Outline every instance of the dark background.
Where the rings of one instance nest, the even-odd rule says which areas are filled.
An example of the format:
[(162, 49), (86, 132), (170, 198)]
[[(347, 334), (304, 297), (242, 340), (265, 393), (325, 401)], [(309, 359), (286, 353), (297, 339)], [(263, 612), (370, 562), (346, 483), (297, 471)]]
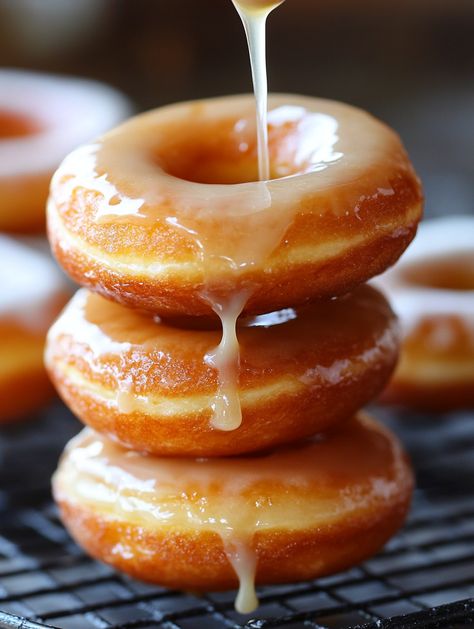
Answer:
[[(474, 207), (474, 0), (288, 0), (270, 16), (268, 27), (269, 84), (272, 91), (297, 92), (344, 100), (366, 108), (399, 130), (425, 184), (428, 215), (472, 212)], [(230, 0), (0, 0), (0, 65), (36, 69), (96, 78), (112, 84), (130, 95), (138, 110), (180, 100), (251, 90), (249, 66), (242, 26)]]

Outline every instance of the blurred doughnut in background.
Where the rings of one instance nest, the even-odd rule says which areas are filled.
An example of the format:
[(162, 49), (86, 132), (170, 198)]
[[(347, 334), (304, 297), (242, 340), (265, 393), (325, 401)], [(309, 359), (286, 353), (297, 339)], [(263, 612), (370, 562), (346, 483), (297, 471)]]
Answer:
[(45, 216), (45, 207), (51, 175), (65, 156), (76, 146), (94, 138), (118, 123), (130, 112), (129, 103), (122, 95), (105, 85), (92, 81), (10, 69), (0, 69), (0, 230), (15, 233), (30, 233), (44, 230)]
[(404, 337), (399, 364), (390, 384), (382, 396), (385, 402), (432, 412), (474, 407), (474, 217), (462, 216), (449, 216), (426, 221), (421, 224), (417, 237), (399, 263), (374, 282), (380, 288), (385, 292), (401, 322)]
[(61, 161), (73, 148), (100, 135), (128, 116), (132, 110), (130, 102), (122, 93), (102, 82), (69, 76), (68, 68), (45, 67), (45, 72), (24, 69), (49, 60), (80, 49), (100, 31), (101, 20), (106, 18), (107, 9), (104, 3), (84, 0), (65, 2), (61, 0), (21, 0), (13, 2), (0, 0), (0, 96), (0, 423), (25, 417), (38, 409), (54, 395), (43, 365), (43, 350), (46, 331), (66, 301), (70, 290), (63, 276), (51, 258), (45, 236), (21, 240), (5, 235), (45, 234), (45, 210), (50, 177)]
[(10, 237), (0, 235), (0, 323), (0, 423), (22, 418), (28, 413), (37, 409), (53, 396), (53, 389), (47, 377), (43, 364), (43, 353), (46, 331), (68, 298), (65, 281), (61, 273), (47, 253), (37, 246), (32, 246)]
[(43, 366), (43, 350), (46, 331), (67, 299), (66, 282), (50, 256), (47, 240), (42, 237), (23, 243), (2, 233), (41, 233), (45, 225), (45, 208), (51, 175), (64, 156), (77, 145), (93, 138), (119, 122), (130, 112), (129, 101), (118, 92), (98, 82), (12, 69), (0, 69), (0, 423), (19, 418), (36, 409), (52, 397), (53, 391)]

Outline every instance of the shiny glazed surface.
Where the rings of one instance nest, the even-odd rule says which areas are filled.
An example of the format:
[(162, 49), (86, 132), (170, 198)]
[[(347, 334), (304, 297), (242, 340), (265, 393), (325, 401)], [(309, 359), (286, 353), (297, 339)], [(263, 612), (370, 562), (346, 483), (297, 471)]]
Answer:
[(76, 537), (93, 554), (141, 578), (168, 585), (201, 589), (231, 587), (237, 580), (231, 566), (239, 545), (255, 557), (254, 565), (256, 582), (274, 582), (315, 577), (349, 565), (374, 551), (402, 523), (412, 491), (412, 474), (399, 443), (389, 431), (364, 416), (349, 420), (341, 429), (320, 438), (253, 456), (221, 459), (164, 459), (143, 456), (123, 449), (87, 430), (82, 432), (68, 447), (54, 479), (54, 491), (66, 522)]
[(60, 262), (80, 283), (122, 302), (165, 314), (208, 315), (215, 304), (227, 303), (231, 294), (248, 292), (244, 311), (259, 313), (297, 304), (311, 298), (343, 292), (392, 264), (411, 239), (421, 212), (420, 186), (397, 135), (363, 111), (336, 102), (292, 95), (274, 95), (269, 98), (269, 145), (272, 180), (258, 183), (253, 96), (238, 96), (174, 105), (138, 116), (97, 141), (70, 154), (54, 176), (49, 205), (49, 229), (53, 247)]
[(215, 322), (207, 320), (161, 321), (145, 313), (128, 309), (81, 289), (49, 332), (46, 360), (52, 378), (62, 396), (81, 419), (96, 429), (135, 449), (163, 454), (203, 455), (236, 454), (299, 438), (321, 431), (350, 416), (379, 392), (389, 377), (396, 360), (398, 331), (395, 319), (386, 301), (372, 288), (363, 285), (351, 295), (298, 308), (239, 320), (237, 330), (240, 349), (240, 365), (237, 377), (237, 393), (242, 404), (243, 420), (239, 428), (231, 433), (216, 430), (212, 421), (212, 408), (218, 386), (218, 371), (206, 358), (219, 341), (220, 333)]

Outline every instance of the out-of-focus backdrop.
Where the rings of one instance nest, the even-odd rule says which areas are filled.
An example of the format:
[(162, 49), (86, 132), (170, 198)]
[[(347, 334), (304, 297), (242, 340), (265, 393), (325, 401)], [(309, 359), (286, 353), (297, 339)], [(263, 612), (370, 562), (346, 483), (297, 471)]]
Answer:
[[(473, 212), (474, 200), (474, 1), (468, 0), (287, 0), (268, 20), (268, 61), (270, 88), (274, 91), (299, 92), (344, 100), (365, 107), (398, 129), (426, 186), (428, 215)], [(0, 65), (34, 69), (96, 78), (118, 87), (132, 98), (138, 110), (174, 101), (251, 90), (247, 53), (242, 27), (230, 0), (0, 0)]]

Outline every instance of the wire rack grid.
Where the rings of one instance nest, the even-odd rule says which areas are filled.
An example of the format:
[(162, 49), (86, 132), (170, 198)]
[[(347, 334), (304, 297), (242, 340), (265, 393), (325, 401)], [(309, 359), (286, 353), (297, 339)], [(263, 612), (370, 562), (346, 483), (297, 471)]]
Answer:
[(436, 418), (400, 416), (377, 409), (377, 414), (399, 434), (409, 449), (417, 474), (417, 489), (409, 521), (404, 529), (390, 541), (382, 553), (348, 572), (310, 582), (259, 588), (261, 607), (253, 615), (243, 616), (233, 610), (234, 592), (214, 593), (198, 596), (139, 583), (89, 558), (72, 541), (58, 519), (49, 491), (49, 479), (65, 441), (80, 428), (63, 406), (57, 405), (34, 422), (7, 429), (0, 437), (0, 628), (33, 629), (52, 627), (63, 629), (144, 629), (160, 627), (164, 629), (217, 629), (245, 627), (263, 629), (274, 627), (326, 629), (370, 628), (395, 629), (463, 628), (474, 625), (474, 419), (468, 412)]

